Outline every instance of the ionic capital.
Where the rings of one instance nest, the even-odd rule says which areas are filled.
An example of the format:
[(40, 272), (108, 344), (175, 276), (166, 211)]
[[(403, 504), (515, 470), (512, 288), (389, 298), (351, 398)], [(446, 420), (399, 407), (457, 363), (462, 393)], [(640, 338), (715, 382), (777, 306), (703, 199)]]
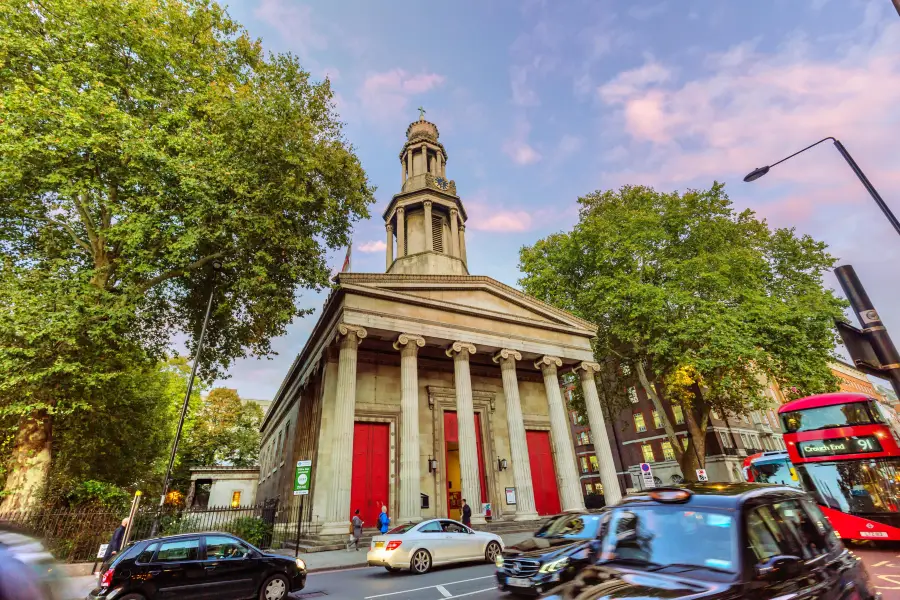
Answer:
[(393, 343), (394, 350), (401, 350), (402, 347), (406, 347), (419, 348), (424, 347), (426, 343), (424, 338), (420, 336), (412, 334), (403, 333), (398, 336), (397, 341)]
[(516, 361), (522, 361), (522, 356), (518, 351), (510, 349), (500, 349), (492, 358), (493, 363), (499, 363), (503, 360), (510, 359)]
[(426, 209), (431, 207), (433, 203), (431, 200), (425, 200), (423, 203), (423, 205)]
[(400, 216), (402, 216), (405, 210), (403, 206), (398, 206), (395, 210), (396, 214)]
[(458, 210), (455, 208), (451, 208), (450, 211), (450, 215), (455, 218), (458, 213)]
[(394, 232), (393, 231), (393, 227), (392, 223), (386, 223), (385, 227), (387, 232), (390, 233)]
[(461, 232), (465, 232), (465, 224), (461, 222), (459, 224), (459, 229)]
[(534, 363), (535, 368), (540, 369), (542, 372), (549, 369), (556, 369), (562, 366), (562, 360), (557, 357), (547, 355), (543, 356)]
[(464, 352), (468, 355), (474, 355), (476, 352), (476, 348), (474, 344), (460, 341), (455, 341), (446, 350), (446, 356), (453, 358), (455, 354), (460, 354)]
[(582, 371), (586, 374), (592, 375), (600, 371), (601, 367), (599, 363), (584, 361), (574, 367), (572, 372), (579, 375), (578, 371)]
[(359, 342), (367, 336), (367, 332), (366, 329), (360, 326), (343, 323), (338, 324), (338, 337), (344, 337), (351, 341)]

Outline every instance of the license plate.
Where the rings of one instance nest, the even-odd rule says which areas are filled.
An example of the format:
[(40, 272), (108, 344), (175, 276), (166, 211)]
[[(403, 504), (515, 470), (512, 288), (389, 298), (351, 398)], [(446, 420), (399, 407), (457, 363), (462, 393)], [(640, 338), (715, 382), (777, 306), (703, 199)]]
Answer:
[(889, 533), (885, 532), (878, 532), (862, 531), (859, 532), (861, 537), (874, 538), (887, 538)]
[(386, 545), (385, 544), (384, 542), (375, 542), (375, 549), (382, 548)]
[(514, 587), (531, 587), (531, 580), (524, 578), (515, 578), (511, 577), (507, 579), (507, 585)]

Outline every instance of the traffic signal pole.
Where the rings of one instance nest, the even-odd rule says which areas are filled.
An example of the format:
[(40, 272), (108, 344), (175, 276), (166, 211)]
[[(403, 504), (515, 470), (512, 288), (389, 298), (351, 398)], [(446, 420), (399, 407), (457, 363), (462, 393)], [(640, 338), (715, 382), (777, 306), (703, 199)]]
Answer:
[(835, 274), (862, 328), (858, 329), (846, 324), (839, 324), (838, 329), (855, 364), (865, 372), (889, 380), (895, 392), (900, 396), (900, 355), (880, 317), (851, 265), (845, 265), (835, 268)]

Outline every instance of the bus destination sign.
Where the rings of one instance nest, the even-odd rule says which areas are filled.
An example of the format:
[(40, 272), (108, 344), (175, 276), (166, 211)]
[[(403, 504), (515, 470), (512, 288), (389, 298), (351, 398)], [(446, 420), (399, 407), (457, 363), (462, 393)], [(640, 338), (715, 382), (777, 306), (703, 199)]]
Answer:
[(838, 438), (797, 442), (798, 451), (801, 457), (808, 458), (881, 452), (883, 448), (875, 436), (860, 436), (858, 437)]

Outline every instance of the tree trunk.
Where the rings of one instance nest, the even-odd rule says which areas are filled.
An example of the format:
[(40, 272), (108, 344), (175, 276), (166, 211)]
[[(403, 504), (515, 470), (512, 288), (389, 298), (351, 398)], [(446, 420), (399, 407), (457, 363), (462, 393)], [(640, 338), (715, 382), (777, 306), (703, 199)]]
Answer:
[(698, 386), (693, 384), (694, 398), (689, 408), (683, 409), (685, 420), (689, 435), (688, 447), (679, 461), (685, 481), (697, 481), (696, 470), (705, 468), (706, 448), (706, 437), (709, 421), (709, 409)]
[(43, 410), (24, 419), (17, 434), (9, 462), (9, 470), (4, 491), (4, 496), (0, 509), (0, 513), (15, 510), (27, 509), (38, 501), (46, 486), (51, 464), (51, 417)]
[(647, 395), (650, 399), (662, 422), (667, 437), (675, 453), (677, 460), (681, 463), (683, 456), (683, 449), (676, 435), (672, 425), (663, 406), (662, 401), (651, 382), (649, 381), (641, 361), (636, 361), (636, 368), (639, 380)]

